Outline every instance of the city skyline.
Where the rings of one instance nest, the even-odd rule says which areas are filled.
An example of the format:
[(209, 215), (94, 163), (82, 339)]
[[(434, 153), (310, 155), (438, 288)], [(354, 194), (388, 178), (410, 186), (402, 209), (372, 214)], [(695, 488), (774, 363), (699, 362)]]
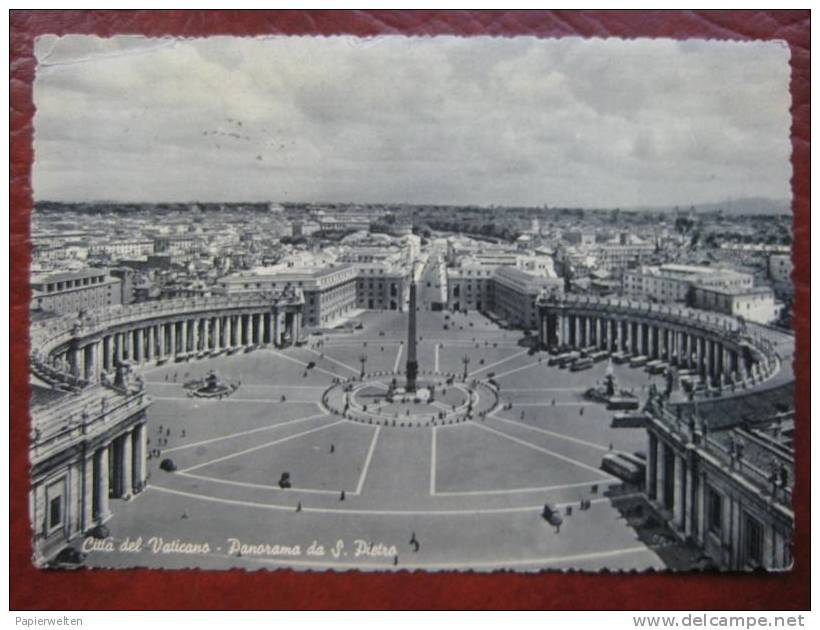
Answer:
[(790, 198), (788, 49), (778, 44), (656, 40), (539, 40), (535, 38), (291, 38), (160, 40), (137, 37), (98, 38), (75, 36), (39, 38), (37, 46), (34, 189), (37, 200), (134, 202), (267, 201), (590, 207), (694, 205), (744, 197)]

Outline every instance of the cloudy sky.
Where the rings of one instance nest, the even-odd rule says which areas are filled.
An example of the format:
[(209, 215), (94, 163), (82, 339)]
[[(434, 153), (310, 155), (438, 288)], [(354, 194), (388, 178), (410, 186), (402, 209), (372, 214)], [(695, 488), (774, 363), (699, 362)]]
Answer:
[(280, 200), (577, 206), (598, 207), (696, 203), (755, 196), (790, 199), (788, 47), (772, 43), (742, 43), (512, 38), (214, 38), (190, 40), (45, 36), (37, 41), (34, 190), (37, 199), (65, 200), (180, 201)]

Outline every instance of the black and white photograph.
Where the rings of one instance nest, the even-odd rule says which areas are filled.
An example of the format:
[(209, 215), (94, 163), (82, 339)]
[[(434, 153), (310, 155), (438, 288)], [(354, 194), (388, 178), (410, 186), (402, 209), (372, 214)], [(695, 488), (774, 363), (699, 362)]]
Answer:
[(795, 459), (790, 48), (782, 42), (707, 39), (351, 36), (183, 37), (40, 35), (35, 43), (30, 289), (30, 516), (34, 566), (45, 569), (158, 569), (346, 571), (786, 572), (793, 566)]

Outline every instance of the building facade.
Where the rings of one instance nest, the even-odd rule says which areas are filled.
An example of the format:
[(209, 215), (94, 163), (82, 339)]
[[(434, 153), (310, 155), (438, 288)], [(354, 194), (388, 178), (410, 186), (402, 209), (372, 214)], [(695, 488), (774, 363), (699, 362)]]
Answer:
[(793, 267), (791, 252), (784, 254), (770, 254), (767, 260), (767, 270), (769, 279), (774, 283), (783, 284), (790, 284)]
[(95, 244), (89, 248), (89, 254), (94, 255), (99, 255), (104, 254), (114, 258), (137, 258), (153, 254), (155, 243), (151, 240), (136, 239), (134, 240), (120, 240)]
[(780, 306), (776, 303), (773, 290), (767, 287), (732, 288), (703, 285), (697, 285), (693, 287), (692, 304), (695, 308), (718, 312), (743, 318), (745, 320), (765, 324), (772, 322), (778, 317)]
[(446, 289), (447, 293), (447, 308), (451, 310), (476, 310), (482, 312), (492, 310), (495, 302), (494, 297), (495, 293), (494, 278), (496, 267), (485, 265), (475, 264), (473, 265), (464, 265), (460, 267), (447, 269)]
[(623, 292), (630, 297), (653, 300), (659, 302), (685, 302), (690, 299), (692, 287), (697, 284), (704, 286), (732, 288), (750, 288), (755, 284), (753, 275), (730, 270), (699, 266), (671, 264), (656, 266), (642, 266), (636, 269), (625, 271), (623, 275)]
[(78, 271), (57, 273), (32, 277), (30, 284), (32, 291), (31, 306), (33, 310), (39, 310), (62, 314), (73, 313), (120, 304), (122, 299), (121, 282), (118, 278), (110, 277), (104, 269), (86, 269)]
[[(712, 409), (695, 408), (690, 404), (665, 406), (661, 396), (657, 396), (648, 406), (646, 495), (654, 509), (680, 538), (694, 542), (722, 569), (740, 571), (761, 568), (772, 570), (787, 570), (793, 561), (791, 548), (794, 524), (792, 497), (794, 463), (792, 446), (772, 437), (778, 426), (793, 421), (793, 413), (767, 409), (763, 397), (757, 396), (757, 414), (741, 419), (731, 398), (711, 404)], [(790, 386), (784, 398), (790, 403), (793, 392)]]
[(382, 263), (357, 264), (358, 272), (356, 282), (356, 305), (358, 309), (405, 311), (409, 300), (409, 269)]
[(292, 267), (283, 265), (230, 275), (220, 279), (219, 284), (222, 291), (228, 295), (242, 293), (274, 292), (290, 289), (298, 289), (304, 296), (303, 326), (310, 328), (318, 328), (335, 325), (349, 316), (357, 307), (357, 288), (358, 268), (352, 264), (343, 264), (324, 267)]
[(33, 561), (36, 566), (44, 566), (76, 538), (86, 535), (96, 526), (103, 524), (111, 517), (116, 501), (128, 500), (143, 490), (147, 480), (147, 444), (146, 413), (151, 401), (139, 388), (104, 386), (98, 384), (82, 388), (46, 405), (38, 405), (36, 392), (33, 397), (31, 411), (32, 417), (30, 515), (34, 530)]
[(544, 294), (557, 295), (563, 294), (564, 283), (561, 278), (536, 276), (516, 268), (508, 267), (500, 267), (493, 273), (493, 298), (492, 311), (496, 316), (510, 325), (522, 328), (526, 330), (537, 330), (539, 323), (539, 313), (537, 303), (540, 296)]

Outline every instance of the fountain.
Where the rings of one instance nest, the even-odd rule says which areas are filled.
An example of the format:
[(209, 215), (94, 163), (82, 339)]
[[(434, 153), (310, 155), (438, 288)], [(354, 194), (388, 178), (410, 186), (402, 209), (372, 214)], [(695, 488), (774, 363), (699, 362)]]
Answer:
[(185, 387), (189, 389), (191, 396), (206, 398), (220, 398), (223, 396), (227, 396), (235, 392), (238, 388), (238, 384), (226, 383), (219, 376), (216, 371), (211, 370), (203, 379), (186, 383)]

